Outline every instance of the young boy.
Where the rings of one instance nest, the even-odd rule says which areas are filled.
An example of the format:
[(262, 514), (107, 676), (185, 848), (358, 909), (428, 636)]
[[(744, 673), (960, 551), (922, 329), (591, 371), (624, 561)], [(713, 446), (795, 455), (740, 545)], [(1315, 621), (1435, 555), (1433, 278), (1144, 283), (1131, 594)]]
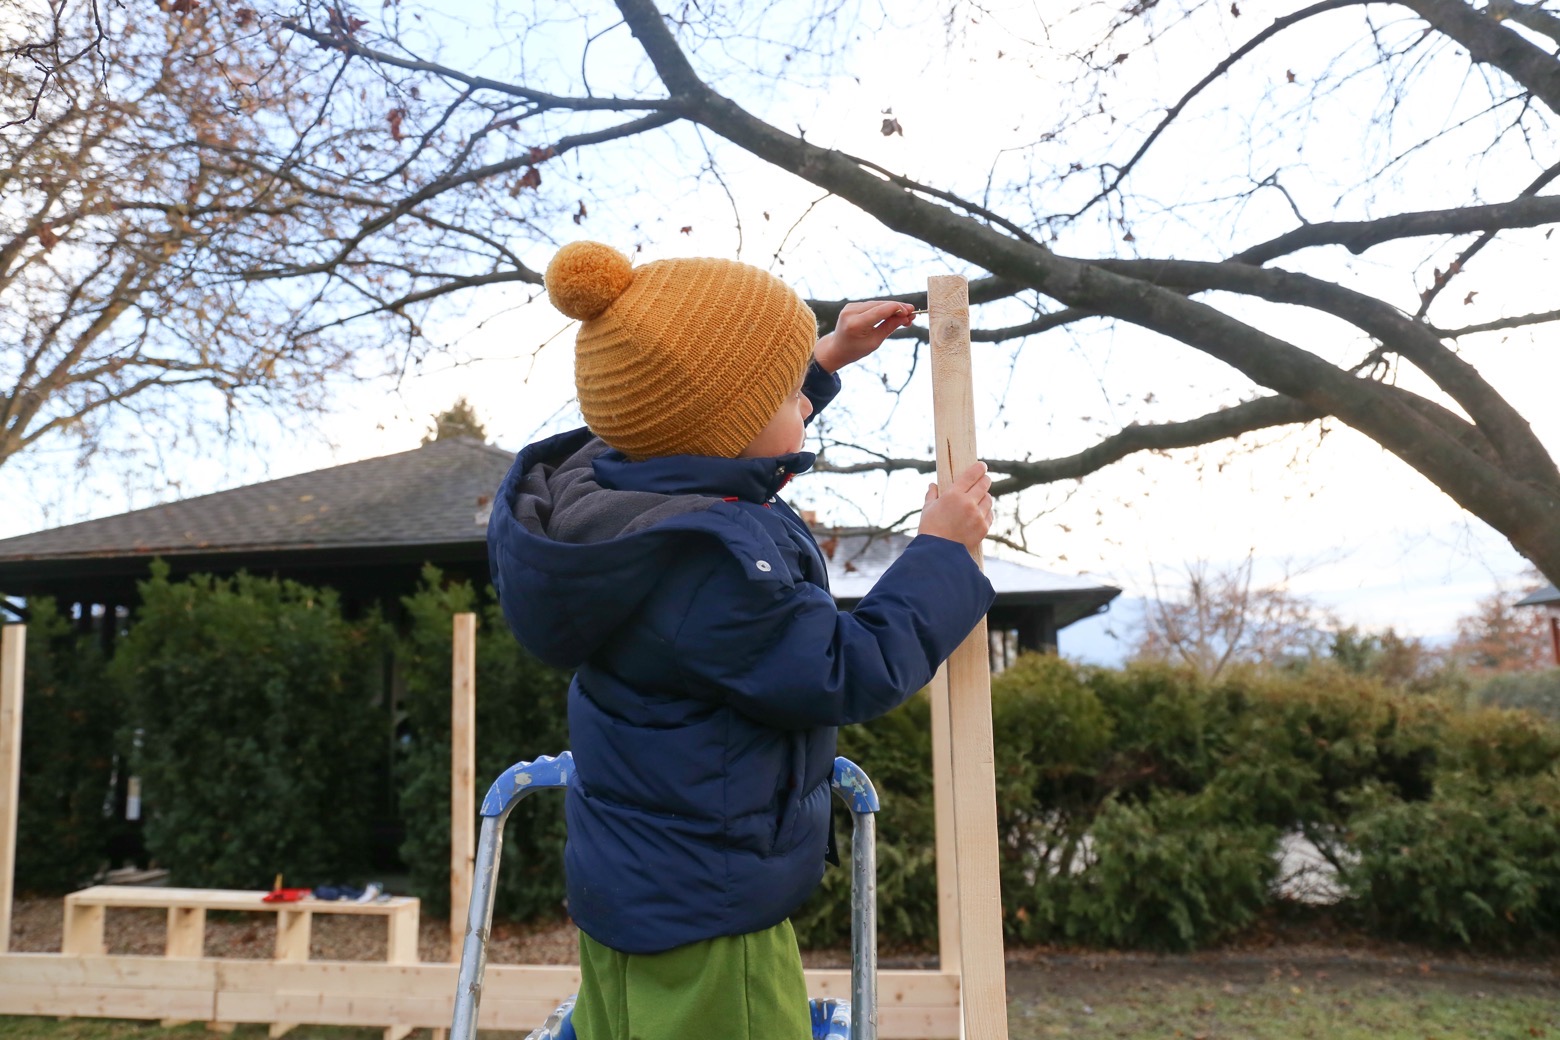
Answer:
[(776, 494), (814, 459), (802, 450), (807, 419), (839, 392), (838, 369), (869, 354), (914, 315), (908, 304), (847, 305), (836, 331), (816, 341), (816, 319), (793, 291), (757, 267), (716, 259), (669, 259), (636, 267), (609, 246), (582, 241), (562, 248), (545, 272), (549, 295), (559, 310), (582, 321), (576, 344), (577, 397), (588, 426), (524, 448), (500, 489), (489, 530), (490, 561), (505, 615), (522, 645), (548, 664), (576, 669), (567, 704), (576, 775), (566, 797), (568, 906), (579, 928), (582, 980), (573, 1020), (581, 1040), (684, 1040), (689, 1037), (805, 1039), (811, 1034), (801, 963), (789, 916), (821, 880), (828, 837), (835, 726), (880, 717), (920, 689), (990, 607), (995, 593), (969, 555), (991, 525), (990, 479), (977, 463), (948, 495), (929, 489), (918, 535), (852, 613), (838, 611), (828, 592), (824, 560), (804, 523)]

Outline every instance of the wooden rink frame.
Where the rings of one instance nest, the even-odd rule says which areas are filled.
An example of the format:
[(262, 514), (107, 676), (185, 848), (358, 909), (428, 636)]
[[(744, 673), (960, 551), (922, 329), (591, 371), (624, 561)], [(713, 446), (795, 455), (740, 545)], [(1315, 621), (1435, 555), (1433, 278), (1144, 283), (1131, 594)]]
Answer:
[[(139, 897), (169, 910), (169, 940), (164, 957), (103, 953), (101, 915), (106, 904), (92, 911), (90, 889), (74, 894), (77, 918), (67, 920), (62, 953), (7, 953), (13, 893), (25, 627), (7, 624), (0, 635), (0, 1014), (269, 1024), (276, 1037), (298, 1024), (383, 1027), (389, 1040), (423, 1027), (442, 1040), (452, 1021), (459, 964), (418, 961), (415, 927), (391, 924), (389, 956), (385, 962), (308, 960), (308, 912), (333, 912), (329, 902), (206, 907), (278, 911), (277, 957), (271, 961), (204, 957), (198, 932), (205, 910)], [(937, 889), (938, 970), (883, 970), (878, 973), (878, 1027), (882, 1040), (1006, 1040), (1007, 1030), (986, 625), (983, 621), (930, 683)], [(930, 279), (929, 303), (940, 487), (944, 487), (976, 457), (969, 371), (968, 296), (964, 278), (949, 276)], [(475, 615), (454, 618), (452, 664), (451, 957), (460, 957), (475, 851)], [(480, 1029), (526, 1032), (539, 1025), (580, 985), (578, 966), (487, 964), (477, 1022)], [(810, 997), (850, 999), (852, 978), (846, 969), (813, 969), (805, 972)], [(562, 749), (515, 749), (534, 756)]]
[[(293, 963), (210, 958), (164, 958), (144, 956), (80, 956), (56, 954), (0, 954), (0, 1014), (70, 1016), (239, 1023), (282, 1023), (447, 1030), (451, 1021), (458, 965), (439, 963), (400, 965), (372, 962), (316, 961)], [(481, 1029), (526, 1032), (538, 1025), (579, 987), (578, 966), (489, 964), (486, 970), (478, 1023)], [(880, 973), (880, 1036), (913, 1040), (958, 1036), (958, 978), (940, 972), (890, 971)], [(850, 998), (848, 970), (807, 971), (809, 994), (822, 997)]]
[[(261, 892), (98, 885), (64, 897), (61, 953), (7, 953), (12, 899), (15, 818), (25, 625), (7, 625), (0, 636), (0, 781), (5, 781), (0, 817), (0, 876), (0, 1014), (206, 1022), (222, 1030), (237, 1023), (266, 1023), (273, 1038), (301, 1024), (384, 1028), (386, 1040), (399, 1040), (418, 1027), (444, 1033), (452, 1020), (458, 963), (419, 962), (416, 949), (418, 901), (405, 896), (368, 904), (319, 900), (264, 903)], [(961, 979), (955, 970), (887, 970), (879, 972), (879, 1035), (886, 1040), (934, 1040), (960, 1036)], [(488, 964), (478, 1022), (481, 1029), (527, 1032), (579, 988), (579, 970), (576, 966)], [(316, 913), (371, 914), (387, 918), (387, 961), (308, 960), (310, 921)], [(276, 955), (271, 961), (204, 956), (204, 923), (208, 910), (276, 914)], [(105, 953), (104, 926), (108, 910), (158, 907), (168, 911), (167, 945), (163, 956)], [(846, 969), (812, 969), (805, 972), (810, 997), (849, 999), (852, 988)], [(474, 670), (474, 617), (456, 615), (454, 667)], [(957, 961), (956, 908), (952, 892), (940, 893), (944, 956)], [(469, 674), (454, 681), (454, 711), (467, 719), (474, 685)], [(469, 894), (470, 875), (452, 868), (452, 885)], [(471, 861), (458, 845), (452, 851), (452, 865)], [(457, 758), (451, 769), (471, 775), (471, 764)], [(455, 793), (455, 806), (474, 804), (470, 794)]]

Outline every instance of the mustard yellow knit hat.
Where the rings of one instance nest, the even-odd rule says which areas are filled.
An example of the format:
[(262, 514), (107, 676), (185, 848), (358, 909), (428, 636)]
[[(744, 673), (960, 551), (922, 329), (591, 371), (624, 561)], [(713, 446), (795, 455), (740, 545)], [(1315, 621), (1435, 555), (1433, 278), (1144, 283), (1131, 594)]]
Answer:
[(577, 336), (575, 364), (578, 399), (588, 426), (607, 443), (634, 460), (678, 454), (737, 457), (764, 428), (801, 381), (811, 357), (817, 333), (816, 319), (799, 296), (779, 279), (756, 267), (725, 259), (697, 258), (656, 260), (635, 268), (622, 253), (597, 242), (581, 241), (564, 246), (548, 265), (544, 281), (554, 307), (583, 323)]

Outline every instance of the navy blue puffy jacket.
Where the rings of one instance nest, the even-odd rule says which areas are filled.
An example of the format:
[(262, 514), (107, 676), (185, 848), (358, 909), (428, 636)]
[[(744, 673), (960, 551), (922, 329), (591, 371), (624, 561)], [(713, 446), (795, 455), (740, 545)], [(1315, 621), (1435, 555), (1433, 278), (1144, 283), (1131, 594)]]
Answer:
[[(629, 953), (660, 952), (689, 942), (764, 929), (788, 918), (821, 879), (826, 848), (835, 726), (881, 716), (921, 688), (991, 606), (993, 589), (959, 543), (918, 536), (852, 612), (839, 612), (828, 592), (824, 562), (805, 524), (775, 496), (783, 484), (813, 463), (808, 452), (769, 460), (678, 456), (631, 463), (583, 429), (532, 444), (521, 452), (499, 491), (488, 533), (493, 578), (509, 625), (525, 648), (552, 665), (578, 669), (569, 692), (569, 727), (578, 780), (567, 792), (566, 876), (570, 913), (581, 929), (606, 946)], [(837, 391), (838, 381), (814, 367), (804, 388), (819, 408)]]

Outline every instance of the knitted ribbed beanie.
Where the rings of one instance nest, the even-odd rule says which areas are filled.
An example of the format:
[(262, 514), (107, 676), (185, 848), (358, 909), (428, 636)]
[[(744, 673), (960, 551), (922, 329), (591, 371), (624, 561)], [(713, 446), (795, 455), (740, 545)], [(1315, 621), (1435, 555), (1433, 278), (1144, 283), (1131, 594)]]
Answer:
[(553, 305), (582, 323), (576, 342), (575, 372), (579, 404), (588, 426), (607, 443), (633, 460), (678, 454), (735, 457), (762, 431), (803, 378), (818, 332), (814, 316), (796, 293), (777, 278), (756, 267), (720, 258), (660, 259), (635, 268), (624, 255), (604, 244), (584, 241), (563, 246), (546, 269), (545, 284)]

